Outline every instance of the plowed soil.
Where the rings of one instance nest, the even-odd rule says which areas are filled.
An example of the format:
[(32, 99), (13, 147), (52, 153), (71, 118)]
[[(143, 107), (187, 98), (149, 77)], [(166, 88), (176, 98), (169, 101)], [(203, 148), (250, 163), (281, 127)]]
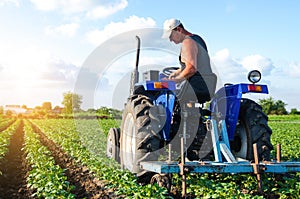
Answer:
[(73, 191), (77, 198), (117, 198), (114, 195), (113, 190), (108, 190), (104, 188), (105, 182), (101, 181), (95, 177), (89, 171), (87, 167), (79, 165), (66, 153), (62, 149), (62, 148), (49, 139), (47, 137), (37, 126), (33, 125), (34, 131), (40, 135), (40, 139), (41, 143), (47, 147), (51, 152), (54, 158), (56, 163), (62, 168), (66, 170), (65, 173), (70, 183), (76, 187)]
[[(27, 186), (26, 177), (30, 168), (30, 167), (26, 162), (26, 155), (22, 149), (24, 146), (24, 140), (23, 121), (20, 126), (11, 138), (8, 152), (0, 162), (0, 171), (3, 173), (0, 176), (0, 199), (30, 199), (32, 194), (34, 193), (34, 190), (30, 190)], [(64, 152), (60, 146), (56, 145), (53, 141), (48, 139), (44, 133), (40, 131), (37, 127), (33, 125), (35, 132), (40, 135), (40, 142), (44, 145), (51, 151), (57, 165), (64, 169), (68, 181), (76, 188), (71, 192), (78, 198), (100, 199), (105, 198), (117, 198), (114, 194), (113, 190), (105, 189), (105, 182), (98, 179), (90, 172), (87, 167), (79, 165), (68, 154)]]
[(23, 121), (17, 130), (11, 138), (9, 147), (8, 152), (0, 162), (0, 171), (3, 173), (0, 176), (0, 199), (9, 199), (13, 198), (16, 199), (27, 198), (31, 198), (31, 190), (27, 189), (26, 182), (26, 176), (28, 168), (26, 164), (24, 151), (20, 150), (23, 148), (24, 142)]

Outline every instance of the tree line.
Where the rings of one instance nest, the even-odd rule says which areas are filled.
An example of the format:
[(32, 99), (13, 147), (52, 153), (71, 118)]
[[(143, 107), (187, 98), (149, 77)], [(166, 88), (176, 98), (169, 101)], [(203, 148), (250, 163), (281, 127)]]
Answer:
[(299, 112), (296, 108), (292, 108), (290, 112), (289, 113), (286, 109), (287, 104), (281, 100), (276, 100), (272, 97), (268, 97), (270, 98), (263, 99), (259, 99), (258, 104), (262, 106), (263, 112), (267, 114), (268, 115), (278, 115), (295, 114), (300, 114), (300, 110)]
[[(69, 91), (64, 93), (63, 94), (63, 99), (62, 103), (63, 107), (55, 106), (53, 109), (51, 102), (45, 102), (40, 106), (35, 107), (32, 112), (28, 117), (36, 118), (40, 118), (63, 117), (92, 117), (96, 116), (98, 118), (108, 118), (121, 119), (122, 115), (122, 111), (111, 108), (103, 107), (96, 109), (91, 108), (86, 111), (82, 110), (81, 106), (83, 98), (81, 95)], [(277, 115), (296, 114), (300, 114), (300, 111), (293, 107), (289, 113), (286, 109), (287, 104), (281, 100), (276, 100), (272, 97), (264, 99), (259, 99), (258, 103), (262, 108), (264, 113), (268, 115)], [(7, 111), (6, 116), (10, 117), (14, 115), (11, 111)], [(4, 111), (0, 109), (0, 115), (4, 115)], [(23, 105), (22, 108), (27, 109), (26, 105)]]

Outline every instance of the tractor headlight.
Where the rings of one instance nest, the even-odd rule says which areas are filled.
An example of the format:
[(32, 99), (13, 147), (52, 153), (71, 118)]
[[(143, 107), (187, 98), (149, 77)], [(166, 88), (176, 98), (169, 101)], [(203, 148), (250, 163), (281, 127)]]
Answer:
[(254, 71), (250, 71), (248, 75), (248, 80), (253, 83), (256, 83), (260, 81), (261, 77), (261, 73), (257, 70), (252, 70)]

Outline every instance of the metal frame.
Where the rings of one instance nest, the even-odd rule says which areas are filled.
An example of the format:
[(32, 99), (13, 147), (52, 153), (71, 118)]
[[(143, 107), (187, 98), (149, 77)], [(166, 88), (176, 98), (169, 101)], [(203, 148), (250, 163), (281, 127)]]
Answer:
[[(212, 138), (215, 161), (186, 162), (185, 158), (187, 149), (185, 145), (186, 141), (186, 120), (188, 116), (187, 110), (183, 110), (183, 120), (184, 124), (183, 133), (181, 137), (181, 162), (179, 163), (171, 160), (171, 146), (169, 146), (169, 161), (155, 161), (141, 162), (141, 168), (145, 170), (151, 171), (162, 175), (176, 173), (182, 175), (182, 197), (186, 198), (186, 175), (189, 173), (228, 173), (232, 174), (247, 173), (252, 173), (256, 175), (258, 184), (258, 192), (262, 194), (262, 178), (261, 174), (266, 173), (277, 173), (300, 172), (300, 162), (281, 162), (281, 152), (279, 143), (277, 146), (277, 160), (273, 162), (259, 162), (257, 148), (256, 144), (253, 145), (254, 157), (254, 164), (246, 160), (242, 161), (237, 161), (231, 152), (229, 142), (225, 120), (217, 121), (213, 119), (208, 123), (209, 131), (211, 132)], [(225, 158), (226, 161), (222, 160)]]

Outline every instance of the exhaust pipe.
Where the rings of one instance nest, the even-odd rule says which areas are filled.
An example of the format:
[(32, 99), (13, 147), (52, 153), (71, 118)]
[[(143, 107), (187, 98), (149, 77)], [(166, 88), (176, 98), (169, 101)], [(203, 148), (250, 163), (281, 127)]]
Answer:
[(137, 43), (136, 59), (135, 69), (132, 71), (131, 78), (130, 93), (130, 95), (132, 95), (134, 91), (134, 87), (137, 82), (138, 84), (139, 79), (139, 75), (138, 68), (139, 63), (140, 49), (140, 38), (137, 36), (136, 35)]

